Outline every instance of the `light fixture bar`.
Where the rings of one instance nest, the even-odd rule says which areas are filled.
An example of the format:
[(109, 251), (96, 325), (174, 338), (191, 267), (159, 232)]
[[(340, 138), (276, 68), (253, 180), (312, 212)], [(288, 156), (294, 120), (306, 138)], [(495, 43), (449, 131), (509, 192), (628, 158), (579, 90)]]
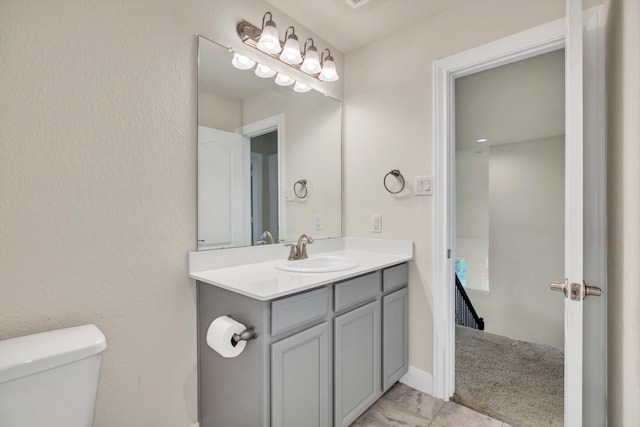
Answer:
[[(301, 64), (293, 64), (280, 60), (280, 53), (274, 53), (266, 52), (258, 48), (258, 43), (262, 30), (254, 25), (246, 21), (241, 21), (237, 26), (237, 31), (238, 35), (244, 44), (265, 54), (277, 60), (277, 61), (290, 67), (320, 81), (330, 81), (320, 78), (320, 74), (316, 75), (307, 73), (301, 69)], [(284, 42), (280, 41), (280, 47), (284, 46)], [(337, 73), (335, 73), (335, 64), (334, 66), (334, 71), (337, 81)], [(333, 58), (331, 58), (331, 62), (333, 63)]]

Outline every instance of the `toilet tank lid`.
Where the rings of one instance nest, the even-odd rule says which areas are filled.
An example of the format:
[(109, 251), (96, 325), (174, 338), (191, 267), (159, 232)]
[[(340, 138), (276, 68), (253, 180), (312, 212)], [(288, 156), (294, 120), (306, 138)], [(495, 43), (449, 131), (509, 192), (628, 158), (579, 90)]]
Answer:
[(0, 383), (8, 381), (60, 366), (101, 353), (107, 347), (105, 336), (94, 324), (80, 326), (49, 331), (0, 341)]

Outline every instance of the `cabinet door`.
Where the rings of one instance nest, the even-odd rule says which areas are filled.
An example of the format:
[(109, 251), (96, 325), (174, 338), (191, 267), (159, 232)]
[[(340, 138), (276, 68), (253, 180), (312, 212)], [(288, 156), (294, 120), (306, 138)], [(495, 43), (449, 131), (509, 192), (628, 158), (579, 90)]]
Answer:
[(335, 339), (334, 343), (335, 359), (334, 375), (335, 393), (335, 426), (348, 426), (381, 395), (380, 376), (380, 302), (377, 300), (366, 305), (335, 318)]
[(383, 352), (383, 388), (385, 392), (408, 371), (408, 288), (405, 288), (383, 297), (383, 336), (382, 340)]
[(329, 427), (330, 423), (329, 358), (329, 324), (325, 322), (271, 345), (271, 376), (272, 427), (298, 427), (302, 426), (317, 427)]

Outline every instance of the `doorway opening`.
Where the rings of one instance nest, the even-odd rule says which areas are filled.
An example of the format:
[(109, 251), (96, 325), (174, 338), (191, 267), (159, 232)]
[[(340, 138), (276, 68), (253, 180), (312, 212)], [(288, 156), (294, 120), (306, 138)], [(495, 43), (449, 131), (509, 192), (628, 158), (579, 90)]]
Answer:
[[(454, 401), (512, 424), (526, 426), (563, 425), (563, 324), (564, 320), (563, 301), (548, 290), (548, 283), (564, 275), (564, 50), (560, 49), (455, 79), (455, 183), (453, 194), (455, 238), (453, 252), (457, 285), (455, 346), (456, 360)], [(470, 322), (464, 312), (458, 313), (459, 308), (466, 306), (481, 319)]]
[(279, 213), (278, 190), (278, 131), (275, 130), (250, 138), (251, 168), (250, 172), (251, 178), (251, 232), (253, 245), (274, 243), (274, 238), (277, 239), (279, 235), (279, 226), (278, 221)]

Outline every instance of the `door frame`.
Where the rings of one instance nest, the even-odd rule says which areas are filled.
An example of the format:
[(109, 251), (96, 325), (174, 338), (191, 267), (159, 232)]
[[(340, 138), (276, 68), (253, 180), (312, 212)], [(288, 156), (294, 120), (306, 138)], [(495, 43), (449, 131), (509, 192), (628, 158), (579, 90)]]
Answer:
[[(454, 89), (455, 79), (461, 77), (560, 49), (565, 47), (565, 19), (560, 19), (434, 62), (433, 67), (433, 91), (434, 95), (433, 114), (433, 167), (435, 179), (433, 214), (433, 244), (432, 248), (433, 274), (432, 278), (433, 302), (433, 395), (447, 401), (455, 392), (455, 340), (453, 268), (455, 249), (454, 192), (455, 186), (455, 98)], [(606, 168), (589, 168), (590, 178), (598, 182), (605, 182)], [(602, 5), (585, 12), (585, 15), (595, 15), (599, 23), (604, 21), (605, 10)], [(604, 55), (598, 55), (594, 69), (603, 82)], [(591, 124), (598, 127), (596, 134), (604, 134), (604, 120)], [(599, 200), (600, 210), (606, 209), (604, 197), (594, 198)], [(606, 237), (598, 245), (605, 247)], [(599, 188), (589, 191), (605, 191)], [(585, 23), (590, 19), (585, 17)]]
[(252, 245), (256, 245), (262, 233), (262, 225), (263, 221), (262, 216), (263, 203), (262, 196), (262, 188), (263, 184), (262, 179), (263, 172), (262, 167), (262, 153), (250, 152), (250, 158), (251, 168), (250, 172), (251, 180), (250, 186), (251, 190), (251, 207), (250, 212), (252, 233)]

